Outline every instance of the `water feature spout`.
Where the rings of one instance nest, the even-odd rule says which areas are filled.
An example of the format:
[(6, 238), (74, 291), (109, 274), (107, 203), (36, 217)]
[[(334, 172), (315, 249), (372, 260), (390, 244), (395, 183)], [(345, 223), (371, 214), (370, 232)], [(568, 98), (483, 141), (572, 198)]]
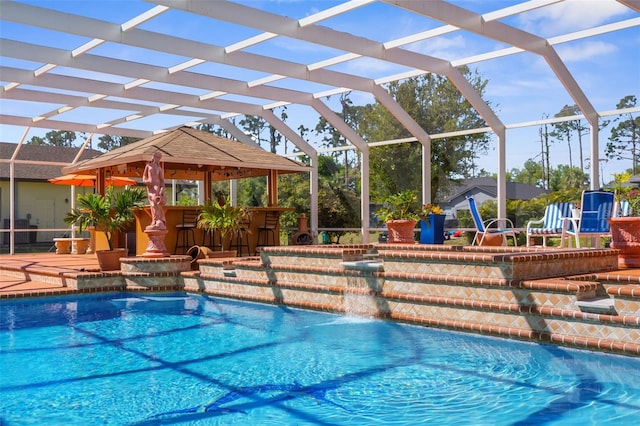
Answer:
[(346, 285), (344, 292), (344, 311), (346, 315), (372, 318), (377, 317), (384, 316), (386, 310), (381, 308), (378, 296), (382, 289), (382, 285), (384, 278), (378, 272), (383, 270), (383, 263), (379, 261), (367, 260), (359, 260), (355, 261), (342, 262), (341, 266), (345, 269)]

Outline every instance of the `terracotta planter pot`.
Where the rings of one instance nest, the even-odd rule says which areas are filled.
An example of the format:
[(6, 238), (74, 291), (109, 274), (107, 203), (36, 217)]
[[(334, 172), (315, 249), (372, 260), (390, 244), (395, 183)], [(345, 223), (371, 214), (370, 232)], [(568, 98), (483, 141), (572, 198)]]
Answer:
[(491, 234), (490, 232), (485, 235), (483, 240), (481, 233), (478, 237), (478, 241), (482, 241), (483, 242), (478, 244), (481, 246), (502, 246), (504, 243), (504, 238), (505, 238), (503, 234)]
[(414, 229), (417, 222), (413, 220), (394, 220), (386, 222), (388, 230), (388, 243), (415, 243), (414, 234)]
[(237, 256), (237, 250), (233, 250), (215, 251), (207, 247), (201, 246), (193, 246), (187, 250), (186, 255), (190, 255), (192, 259), (191, 264), (191, 268), (194, 270), (200, 269), (197, 262), (199, 259), (212, 258), (228, 258)]
[(621, 251), (618, 257), (618, 265), (622, 268), (636, 268), (640, 267), (640, 217), (616, 217), (608, 219), (612, 237), (611, 248), (617, 249)]
[(112, 250), (100, 250), (96, 251), (96, 255), (101, 271), (107, 271), (120, 270), (120, 258), (127, 256), (127, 251), (124, 247)]

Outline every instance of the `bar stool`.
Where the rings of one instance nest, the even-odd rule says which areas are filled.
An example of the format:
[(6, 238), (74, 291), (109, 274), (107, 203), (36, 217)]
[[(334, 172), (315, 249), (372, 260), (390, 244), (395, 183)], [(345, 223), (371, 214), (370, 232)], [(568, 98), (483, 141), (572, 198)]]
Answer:
[(276, 245), (276, 229), (278, 229), (280, 212), (274, 211), (266, 211), (265, 214), (265, 219), (264, 224), (258, 227), (258, 232), (256, 250), (257, 255), (257, 248), (259, 247)]
[(234, 233), (234, 238), (229, 248), (236, 250), (238, 256), (243, 256), (243, 248), (246, 248), (247, 254), (248, 256), (251, 253), (249, 239), (249, 230), (251, 227), (251, 221), (250, 216), (240, 221), (239, 227)]
[[(203, 229), (203, 234), (202, 243), (201, 245), (205, 247), (209, 247), (215, 250), (215, 230), (216, 229), (213, 228), (209, 229)], [(207, 244), (207, 239), (209, 244), (208, 246)]]
[(199, 213), (196, 209), (184, 209), (182, 212), (182, 222), (176, 225), (176, 241), (173, 253), (178, 254), (178, 248), (182, 249), (184, 253), (192, 246), (196, 244), (195, 234), (195, 230)]

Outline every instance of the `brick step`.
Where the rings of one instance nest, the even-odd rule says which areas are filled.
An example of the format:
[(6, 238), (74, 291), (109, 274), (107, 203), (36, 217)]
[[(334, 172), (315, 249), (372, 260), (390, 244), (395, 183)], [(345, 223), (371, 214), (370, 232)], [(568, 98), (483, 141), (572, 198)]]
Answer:
[(5, 292), (10, 292), (15, 288), (19, 286), (22, 288), (26, 288), (27, 291), (24, 297), (29, 297), (35, 295), (40, 295), (54, 292), (59, 294), (62, 291), (66, 290), (73, 291), (73, 290), (68, 289), (61, 284), (52, 284), (41, 281), (33, 280), (29, 280), (22, 277), (15, 277), (3, 275), (0, 275), (0, 297)]
[(96, 269), (92, 269), (85, 271), (80, 271), (72, 269), (67, 270), (59, 268), (45, 268), (15, 267), (10, 265), (0, 268), (0, 276), (17, 278), (26, 281), (34, 281), (43, 283), (52, 286), (64, 287), (75, 290), (93, 289), (118, 290), (124, 286), (124, 281), (120, 271), (100, 271)]
[[(185, 282), (185, 290), (205, 292), (214, 296), (290, 306), (302, 308), (344, 313), (354, 312), (358, 315), (391, 319), (420, 324), (445, 324), (449, 328), (465, 331), (471, 328), (477, 330), (488, 330), (497, 336), (530, 339), (534, 336), (555, 342), (561, 342), (581, 347), (584, 341), (593, 346), (618, 349), (624, 347), (633, 354), (640, 355), (640, 346), (635, 339), (627, 337), (626, 329), (640, 327), (640, 316), (609, 315), (580, 312), (578, 308), (568, 309), (531, 303), (509, 301), (503, 302), (389, 291), (379, 291), (369, 288), (356, 288), (322, 283), (261, 279), (245, 279), (237, 277), (211, 277), (191, 275), (192, 283)], [(577, 328), (581, 331), (578, 335), (573, 331)]]
[(621, 291), (627, 297), (640, 298), (640, 274), (632, 274), (623, 270), (617, 270), (608, 272), (588, 274), (572, 276), (566, 278), (577, 281), (597, 281), (602, 284), (605, 291), (605, 293), (614, 294)]
[(609, 295), (620, 298), (624, 298), (640, 300), (640, 285), (636, 284), (628, 284), (624, 285), (614, 285), (606, 286), (606, 291)]
[(602, 286), (597, 290), (595, 300), (591, 305), (587, 304), (584, 309), (596, 311), (599, 309), (604, 309), (613, 302), (613, 309), (617, 312), (623, 314), (638, 314), (640, 311), (640, 276), (636, 273), (630, 273), (624, 270), (584, 275), (580, 276), (569, 277), (573, 280), (597, 280)]
[[(201, 265), (201, 278), (214, 279), (224, 276), (234, 276), (240, 279), (270, 280), (277, 283), (284, 282), (308, 283), (312, 286), (319, 282), (329, 286), (337, 286), (343, 288), (366, 285), (376, 291), (400, 289), (404, 292), (423, 295), (452, 293), (458, 297), (471, 297), (475, 299), (494, 300), (498, 291), (503, 301), (507, 297), (515, 298), (519, 295), (518, 301), (531, 299), (532, 295), (545, 294), (551, 292), (565, 294), (564, 299), (559, 296), (534, 299), (538, 303), (575, 307), (575, 300), (594, 298), (600, 284), (596, 282), (561, 280), (557, 279), (515, 281), (502, 278), (463, 277), (437, 274), (422, 274), (399, 272), (387, 272), (383, 263), (372, 261), (343, 262), (339, 267), (322, 267), (303, 265), (279, 265), (266, 267), (255, 261), (226, 263), (212, 261)], [(474, 292), (473, 288), (482, 290)]]
[(261, 249), (260, 256), (263, 264), (270, 266), (301, 264), (312, 266), (338, 266), (341, 262), (378, 259), (384, 262), (386, 271), (405, 271), (463, 276), (501, 277), (514, 280), (551, 278), (613, 270), (617, 269), (617, 252), (609, 249), (532, 249), (524, 247), (490, 247), (408, 244), (354, 244), (356, 245), (318, 246), (288, 246), (266, 247)]
[[(517, 247), (474, 247), (454, 248), (446, 246), (398, 245), (369, 245), (265, 247), (258, 257), (211, 259), (197, 259), (198, 270), (192, 270), (191, 258), (152, 259), (134, 258), (123, 271), (105, 272), (79, 271), (83, 262), (75, 271), (42, 262), (38, 270), (30, 270), (31, 261), (17, 262), (15, 271), (0, 265), (0, 275), (21, 274), (12, 279), (25, 280), (42, 277), (89, 291), (133, 290), (140, 291), (170, 291), (180, 289), (223, 297), (333, 312), (350, 312), (408, 322), (511, 337), (578, 346), (584, 344), (586, 348), (639, 356), (640, 280), (612, 270), (610, 263), (614, 250), (585, 249), (579, 250), (528, 249)], [(615, 311), (606, 308), (612, 304), (605, 299), (612, 299)], [(560, 269), (561, 275), (551, 277)]]
[(388, 319), (414, 324), (429, 326), (457, 331), (477, 333), (505, 338), (511, 338), (535, 342), (550, 343), (562, 346), (567, 346), (582, 349), (616, 353), (634, 356), (640, 356), (640, 345), (637, 341), (628, 342), (622, 341), (615, 336), (612, 338), (590, 337), (580, 334), (567, 333), (567, 334), (551, 332), (547, 330), (541, 331), (507, 327), (499, 325), (493, 325), (481, 324), (476, 322), (457, 319), (429, 318), (417, 318), (411, 315), (399, 314), (393, 314)]
[(395, 301), (395, 305), (389, 304), (389, 316), (398, 315), (414, 316), (416, 322), (421, 322), (425, 318), (448, 318), (493, 326), (509, 328), (512, 335), (515, 330), (531, 331), (559, 335), (574, 335), (577, 327), (580, 331), (579, 335), (587, 338), (616, 340), (628, 343), (639, 343), (636, 337), (627, 335), (628, 328), (640, 328), (640, 316), (611, 315), (582, 312), (575, 309), (563, 309), (535, 304), (482, 301), (433, 296), (420, 297), (403, 294), (384, 293), (381, 295), (387, 303)]
[(45, 270), (36, 270), (28, 268), (18, 268), (6, 267), (1, 269), (0, 270), (0, 276), (18, 279), (25, 281), (35, 281), (51, 285), (55, 285), (65, 287), (67, 287), (68, 279), (74, 279), (78, 275), (76, 271), (67, 273), (63, 272), (49, 272)]
[(320, 246), (284, 246), (262, 247), (260, 251), (260, 258), (263, 264), (271, 266), (297, 264), (304, 264), (310, 266), (337, 266), (344, 261), (355, 261), (367, 258), (377, 257), (377, 251), (373, 244), (346, 244), (342, 245)]
[[(347, 287), (352, 286), (355, 279), (368, 273), (375, 273), (366, 285), (376, 286), (375, 290), (401, 288), (403, 292), (425, 295), (439, 295), (446, 294), (453, 297), (468, 297), (477, 300), (495, 300), (496, 296), (503, 300), (512, 300), (516, 302), (533, 302), (541, 305), (580, 310), (576, 301), (593, 299), (606, 293), (599, 282), (586, 280), (596, 276), (592, 274), (578, 276), (573, 280), (555, 278), (536, 280), (510, 280), (503, 278), (472, 277), (443, 274), (386, 271), (387, 264), (383, 262), (363, 260), (351, 262), (341, 262), (338, 266), (328, 267), (310, 266), (302, 262), (292, 265), (279, 264), (266, 267), (253, 258), (236, 261), (208, 259), (202, 261), (200, 265), (203, 278), (212, 279), (223, 276), (236, 277), (241, 279), (283, 281), (314, 285), (319, 280), (330, 286)], [(616, 300), (611, 302), (620, 314), (634, 314), (638, 309)], [(583, 305), (582, 310), (589, 310), (588, 303)]]
[[(621, 282), (625, 290), (609, 291), (599, 282), (597, 273), (611, 271), (617, 261), (613, 251), (584, 250), (580, 251), (527, 250), (523, 248), (448, 248), (438, 251), (431, 247), (378, 247), (332, 247), (326, 257), (315, 249), (307, 247), (267, 247), (259, 259), (248, 259), (200, 266), (201, 274), (184, 287), (223, 297), (333, 312), (350, 312), (360, 315), (385, 318), (417, 324), (431, 324), (463, 331), (486, 332), (500, 336), (548, 342), (635, 355), (640, 355), (637, 335), (632, 331), (640, 326), (639, 310), (625, 300), (626, 295), (637, 295)], [(576, 273), (565, 279), (568, 271)]]
[[(587, 298), (599, 284), (594, 282), (570, 282), (563, 280), (528, 281), (519, 283), (508, 282), (500, 279), (451, 279), (451, 277), (418, 277), (406, 274), (392, 273), (392, 278), (386, 279), (386, 273), (374, 274), (380, 281), (374, 282), (349, 282), (349, 280), (360, 278), (359, 274), (329, 278), (327, 269), (303, 267), (297, 267), (299, 273), (290, 273), (294, 267), (290, 267), (280, 275), (274, 270), (261, 276), (211, 275), (204, 273), (197, 274), (197, 278), (206, 281), (219, 281), (231, 285), (270, 287), (281, 289), (291, 289), (330, 294), (360, 294), (376, 296), (388, 299), (409, 300), (415, 302), (453, 300), (455, 305), (466, 306), (477, 306), (481, 309), (505, 303), (510, 311), (515, 307), (522, 307), (521, 311), (529, 313), (536, 309), (551, 309), (577, 313), (577, 311), (608, 314), (612, 316), (628, 316), (623, 323), (627, 325), (631, 322), (629, 318), (640, 318), (637, 311), (627, 312), (617, 312), (615, 308), (615, 300)], [(314, 272), (323, 277), (322, 282), (316, 279)], [(207, 287), (203, 284), (199, 289)]]
[(482, 247), (453, 246), (460, 249), (429, 250), (418, 245), (417, 248), (397, 250), (378, 247), (379, 257), (384, 262), (386, 271), (425, 273), (460, 276), (503, 278), (513, 280), (538, 279), (562, 277), (599, 271), (610, 271), (617, 268), (617, 252), (610, 250), (542, 250), (526, 251), (515, 248), (501, 247), (502, 251), (481, 250)]

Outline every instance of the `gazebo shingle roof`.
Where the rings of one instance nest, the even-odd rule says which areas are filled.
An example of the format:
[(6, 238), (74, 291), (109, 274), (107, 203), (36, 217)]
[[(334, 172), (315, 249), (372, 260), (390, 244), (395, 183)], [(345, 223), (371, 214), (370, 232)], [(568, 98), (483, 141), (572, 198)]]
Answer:
[(213, 172), (215, 180), (265, 175), (271, 170), (286, 173), (310, 171), (309, 167), (295, 161), (259, 148), (188, 127), (181, 127), (170, 132), (159, 134), (108, 152), (96, 158), (80, 162), (64, 169), (64, 173), (83, 172), (95, 172), (98, 168), (110, 169), (113, 175), (140, 177), (144, 164), (151, 160), (153, 154), (157, 151), (162, 152), (166, 177), (178, 179), (200, 179), (202, 174), (206, 170)]

